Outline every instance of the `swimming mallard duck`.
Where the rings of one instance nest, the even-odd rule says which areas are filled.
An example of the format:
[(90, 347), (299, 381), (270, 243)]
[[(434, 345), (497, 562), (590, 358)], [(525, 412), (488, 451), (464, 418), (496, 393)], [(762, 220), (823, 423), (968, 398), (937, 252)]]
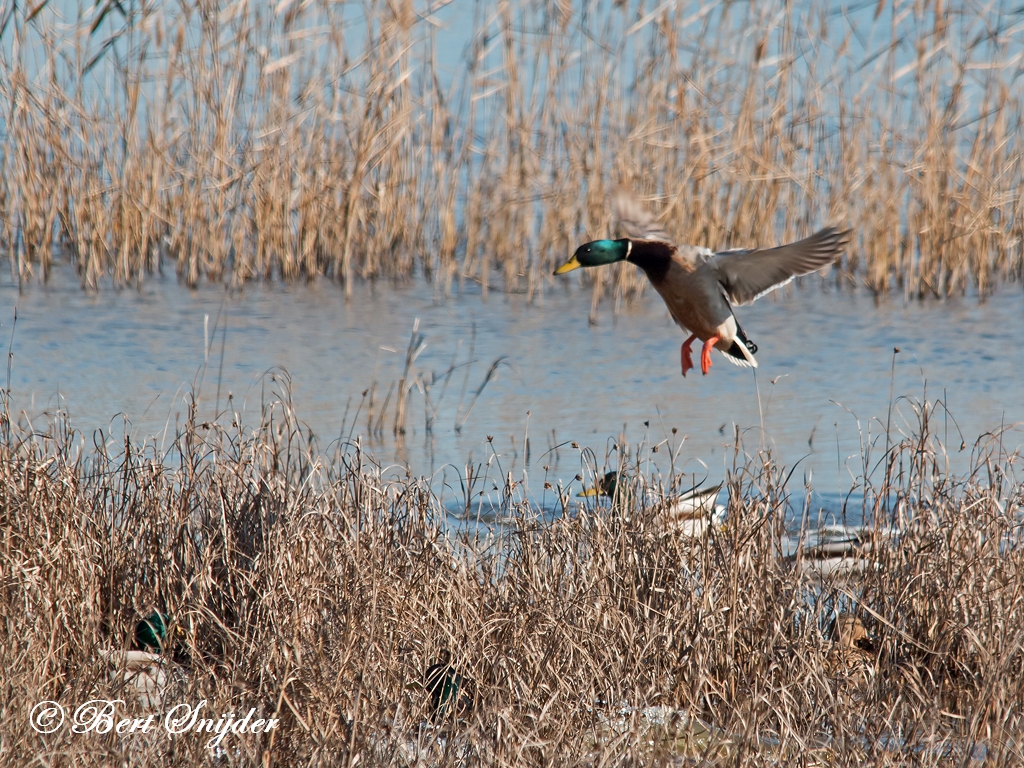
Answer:
[(881, 545), (894, 543), (897, 537), (889, 530), (876, 530), (866, 527), (838, 525), (828, 525), (821, 528), (805, 531), (801, 540), (789, 539), (791, 550), (785, 557), (786, 561), (799, 567), (800, 572), (811, 577), (822, 578), (841, 576), (857, 576), (879, 567), (874, 555)]
[(117, 650), (101, 650), (100, 655), (112, 668), (111, 681), (133, 692), (141, 705), (148, 708), (160, 708), (166, 691), (172, 681), (175, 668), (169, 657), (171, 643), (168, 634), (169, 618), (160, 612), (154, 612), (137, 622), (134, 633), (133, 649), (125, 651)]
[(613, 211), (627, 237), (588, 242), (579, 247), (571, 259), (556, 270), (554, 275), (560, 275), (581, 267), (593, 267), (627, 260), (642, 269), (665, 302), (675, 322), (690, 335), (681, 346), (681, 363), (683, 376), (692, 368), (691, 345), (696, 338), (702, 340), (701, 369), (705, 376), (712, 365), (710, 353), (713, 347), (723, 352), (730, 361), (742, 366), (758, 367), (754, 355), (757, 348), (746, 336), (736, 320), (732, 305), (749, 303), (800, 275), (808, 274), (831, 264), (838, 258), (848, 240), (848, 232), (830, 226), (803, 240), (772, 248), (738, 249), (714, 253), (703, 247), (673, 244), (654, 216), (627, 191), (620, 188), (612, 194)]
[[(659, 506), (658, 519), (666, 533), (670, 533), (685, 538), (700, 538), (706, 534), (710, 526), (719, 527), (724, 523), (726, 511), (725, 507), (715, 502), (722, 486), (720, 484), (714, 487), (705, 489), (694, 489), (676, 497), (667, 498), (663, 501), (654, 497), (648, 506)], [(579, 493), (579, 497), (596, 496), (606, 496), (616, 500), (618, 487), (618, 473), (612, 470), (598, 480), (594, 486)], [(627, 503), (624, 490), (618, 492), (618, 503)]]

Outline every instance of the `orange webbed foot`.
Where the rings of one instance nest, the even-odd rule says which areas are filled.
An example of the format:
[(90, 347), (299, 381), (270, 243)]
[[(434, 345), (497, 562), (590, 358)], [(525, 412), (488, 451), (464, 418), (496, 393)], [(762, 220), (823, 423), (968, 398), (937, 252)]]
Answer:
[(711, 351), (715, 344), (720, 340), (720, 336), (713, 336), (704, 341), (704, 342), (701, 354), (701, 366), (702, 372), (705, 376), (712, 366), (711, 355)]
[(691, 345), (697, 338), (696, 334), (691, 334), (681, 347), (681, 360), (682, 374), (685, 378), (687, 371), (694, 368), (691, 355)]

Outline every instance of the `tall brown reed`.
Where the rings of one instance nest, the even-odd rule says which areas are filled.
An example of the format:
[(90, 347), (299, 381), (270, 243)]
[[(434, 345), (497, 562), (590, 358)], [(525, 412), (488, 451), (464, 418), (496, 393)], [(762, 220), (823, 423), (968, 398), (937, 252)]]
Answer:
[[(54, 4), (15, 4), (1, 37), (0, 100), (5, 106), (0, 162), (0, 239), (16, 281), (46, 276), (56, 251), (67, 253), (87, 287), (129, 284), (170, 264), (184, 282), (333, 277), (351, 291), (357, 279), (424, 273), (446, 292), (457, 279), (533, 296), (551, 288), (550, 270), (582, 239), (607, 233), (606, 190), (622, 181), (663, 202), (667, 227), (680, 240), (716, 247), (789, 240), (830, 219), (852, 224), (856, 235), (839, 275), (881, 292), (942, 296), (1020, 278), (1022, 266), (1021, 84), (1014, 74), (1020, 54), (1013, 13), (904, 0), (837, 15), (824, 3), (600, 4), (596, 7), (520, 0), (496, 5), (467, 2), (457, 27), (474, 18), (466, 52), (452, 79), (450, 41), (435, 29), (437, 10), (430, 2), (367, 3), (356, 21), (348, 4), (280, 3), (273, 10), (253, 4), (176, 0), (121, 16), (105, 3), (74, 20), (63, 20)], [(632, 270), (587, 274), (596, 294), (627, 298), (644, 285)]]
[[(191, 765), (213, 760), (236, 764), (496, 765), (600, 764), (835, 765), (1020, 765), (1024, 668), (1024, 619), (1019, 456), (1006, 454), (997, 436), (978, 441), (971, 473), (957, 478), (944, 472), (943, 448), (930, 431), (931, 406), (920, 405), (917, 429), (892, 439), (884, 485), (872, 489), (879, 535), (899, 532), (898, 545), (880, 547), (862, 582), (810, 579), (784, 561), (780, 546), (787, 489), (769, 454), (739, 456), (729, 484), (729, 527), (700, 544), (662, 535), (650, 509), (589, 509), (550, 520), (524, 502), (512, 477), (503, 478), (508, 526), (483, 535), (453, 532), (431, 490), (419, 480), (389, 481), (355, 444), (322, 455), (285, 402), (276, 402), (253, 431), (189, 419), (169, 454), (128, 439), (103, 438), (93, 450), (64, 422), (13, 425), (0, 446), (0, 655), (4, 761)], [(230, 739), (217, 757), (200, 738), (36, 733), (26, 715), (42, 699), (71, 706), (96, 698), (125, 698), (124, 712), (148, 713), (111, 674), (103, 653), (128, 646), (135, 621), (157, 608), (173, 617), (177, 684), (163, 691), (163, 708), (206, 699), (212, 712), (257, 710), (282, 721), (274, 735)], [(447, 656), (473, 687), (465, 708), (432, 718), (422, 676), (429, 663)], [(852, 658), (827, 635), (839, 610), (856, 612), (874, 647)], [(627, 471), (624, 480), (640, 491), (648, 478)], [(699, 718), (710, 727), (694, 731), (686, 717)]]

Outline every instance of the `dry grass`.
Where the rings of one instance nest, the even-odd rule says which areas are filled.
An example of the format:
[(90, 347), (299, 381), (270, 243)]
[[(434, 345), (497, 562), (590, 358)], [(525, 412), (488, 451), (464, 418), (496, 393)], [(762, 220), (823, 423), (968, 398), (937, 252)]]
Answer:
[[(551, 286), (550, 272), (580, 240), (607, 233), (606, 189), (623, 181), (664, 202), (669, 230), (681, 240), (716, 247), (793, 239), (829, 219), (851, 224), (857, 234), (840, 273), (877, 291), (940, 296), (975, 288), (983, 295), (1000, 280), (1021, 278), (1023, 195), (1019, 11), (906, 0), (839, 15), (822, 3), (603, 4), (585, 11), (570, 2), (467, 3), (462, 24), (474, 13), (470, 44), (450, 86), (439, 53), (433, 11), (425, 1), (368, 2), (357, 15), (349, 4), (282, 2), (271, 9), (257, 3), (173, 0), (120, 15), (125, 4), (87, 4), (82, 17), (65, 19), (46, 1), (10, 5), (0, 37), (3, 138), (0, 147), (0, 242), (17, 282), (47, 275), (56, 252), (66, 252), (87, 287), (130, 284), (171, 265), (184, 282), (333, 277), (351, 291), (358, 278), (426, 274), (445, 292), (459, 279), (535, 296)], [(597, 295), (631, 296), (642, 284), (632, 270), (588, 274)]]
[[(920, 433), (893, 442), (879, 470), (890, 485), (869, 489), (877, 521), (900, 531), (898, 546), (882, 548), (863, 581), (809, 581), (783, 559), (780, 546), (787, 491), (769, 455), (742, 456), (730, 480), (729, 528), (700, 546), (660, 536), (643, 509), (630, 515), (572, 514), (549, 521), (521, 501), (521, 489), (507, 477), (505, 509), (512, 521), (491, 540), (443, 534), (444, 515), (430, 489), (420, 481), (387, 481), (355, 444), (323, 453), (285, 404), (270, 404), (258, 429), (189, 421), (169, 454), (124, 440), (91, 448), (61, 420), (41, 428), (2, 424), (0, 450), (0, 668), (6, 670), (0, 692), (0, 751), (6, 764), (257, 764), (422, 765), (677, 764), (688, 759), (713, 765), (967, 765), (1020, 765), (1024, 674), (1024, 548), (1018, 456), (1004, 454), (997, 436), (978, 441), (969, 477), (945, 475), (942, 446), (928, 432), (929, 408), (920, 408)], [(282, 719), (274, 736), (229, 739), (218, 756), (206, 751), (203, 738), (36, 734), (26, 716), (36, 702), (49, 698), (71, 706), (94, 698), (125, 698), (136, 712), (131, 694), (111, 679), (104, 652), (127, 647), (135, 621), (155, 608), (168, 612), (177, 628), (176, 685), (164, 693), (164, 706), (207, 699), (213, 712), (257, 710)], [(422, 677), (427, 666), (447, 653), (473, 685), (472, 709), (431, 722)], [(871, 653), (842, 649), (825, 631), (839, 610), (855, 611), (871, 636)], [(716, 728), (696, 737), (678, 721), (654, 728), (639, 708), (658, 705), (685, 712)]]

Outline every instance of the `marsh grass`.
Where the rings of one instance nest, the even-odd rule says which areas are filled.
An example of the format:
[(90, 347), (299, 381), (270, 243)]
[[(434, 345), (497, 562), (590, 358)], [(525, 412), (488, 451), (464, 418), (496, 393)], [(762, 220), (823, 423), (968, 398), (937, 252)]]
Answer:
[[(874, 566), (859, 581), (809, 579), (782, 557), (788, 473), (765, 452), (746, 453), (739, 442), (729, 481), (729, 526), (700, 545), (661, 535), (648, 510), (574, 509), (564, 488), (551, 489), (567, 513), (553, 516), (530, 506), (518, 481), (482, 466), (471, 488), (500, 484), (508, 523), (489, 532), (455, 528), (425, 480), (388, 480), (357, 443), (334, 443), (324, 452), (284, 399), (268, 402), (258, 428), (198, 419), (194, 408), (170, 450), (101, 435), (89, 446), (60, 415), (48, 424), (11, 423), (7, 410), (0, 453), (0, 660), (4, 763), (262, 764), (419, 765), (677, 764), (685, 760), (714, 765), (1020, 765), (1024, 693), (1024, 550), (1019, 456), (1004, 449), (998, 433), (978, 439), (968, 475), (950, 476), (943, 446), (932, 431), (935, 405), (920, 404), (914, 430), (894, 434), (864, 485), (879, 543)], [(163, 692), (163, 707), (206, 699), (212, 712), (257, 710), (282, 721), (274, 736), (233, 738), (215, 755), (200, 737), (41, 735), (30, 729), (27, 713), (42, 699), (73, 706), (94, 698), (124, 698), (126, 713), (141, 707), (110, 672), (104, 653), (128, 647), (135, 622), (156, 608), (173, 617), (175, 684)], [(429, 665), (447, 657), (471, 684), (466, 701), (432, 717), (422, 675)], [(840, 611), (854, 613), (868, 630), (873, 650), (852, 655), (829, 637)], [(643, 708), (660, 706), (709, 725), (698, 739), (676, 714), (668, 725), (653, 728)], [(626, 469), (637, 500), (654, 478)], [(598, 472), (591, 455), (579, 453), (588, 481)]]
[[(445, 4), (415, 2), (224, 4), (198, 0), (172, 0), (158, 4), (12, 4), (3, 17), (0, 75), (0, 242), (16, 282), (45, 278), (57, 253), (67, 254), (86, 287), (129, 285), (169, 268), (185, 283), (331, 277), (352, 291), (357, 280), (425, 274), (444, 293), (463, 280), (534, 297), (552, 288), (551, 270), (582, 240), (609, 233), (606, 193), (614, 183), (628, 183), (663, 207), (668, 230), (680, 240), (718, 248), (795, 239), (829, 220), (851, 225), (856, 235), (834, 279), (912, 296), (990, 291), (998, 281), (1020, 279), (1022, 264), (1020, 10), (902, 1), (836, 13), (826, 3), (598, 3), (467, 3), (444, 21), (470, 31), (456, 66), (447, 37), (435, 29)], [(588, 273), (595, 296), (627, 300), (644, 286), (632, 269)]]

